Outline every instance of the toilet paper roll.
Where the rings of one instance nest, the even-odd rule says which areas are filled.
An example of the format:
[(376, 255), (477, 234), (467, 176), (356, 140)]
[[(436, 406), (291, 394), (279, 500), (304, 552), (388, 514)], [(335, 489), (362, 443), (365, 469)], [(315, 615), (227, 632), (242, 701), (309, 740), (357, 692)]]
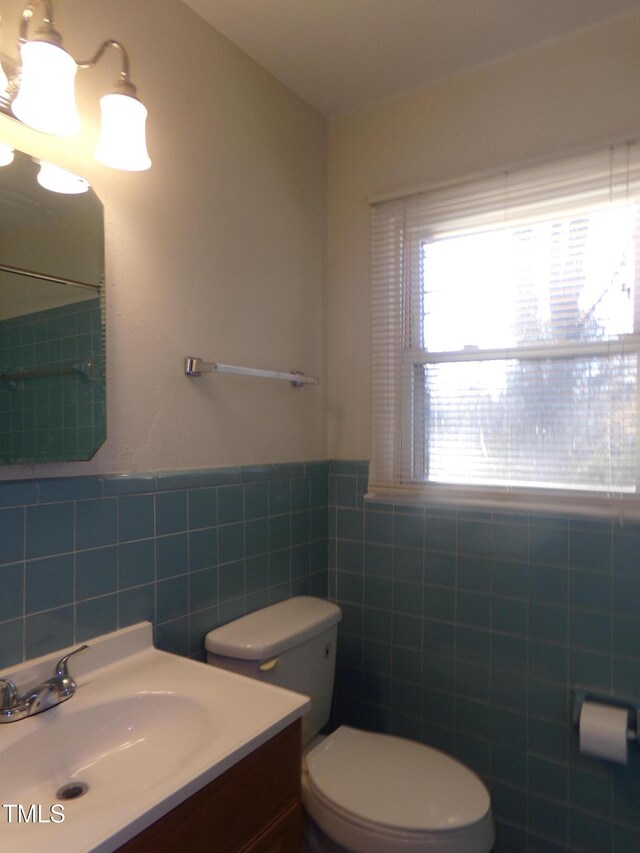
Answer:
[(627, 765), (628, 755), (628, 741), (627, 737), (628, 721), (628, 711), (624, 708), (591, 701), (583, 701), (579, 722), (580, 746), (581, 752), (589, 755)]

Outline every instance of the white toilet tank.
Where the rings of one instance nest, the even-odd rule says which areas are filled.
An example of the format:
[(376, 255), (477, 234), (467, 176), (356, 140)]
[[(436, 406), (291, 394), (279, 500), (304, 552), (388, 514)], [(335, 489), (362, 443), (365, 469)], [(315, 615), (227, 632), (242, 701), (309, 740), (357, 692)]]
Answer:
[(341, 618), (341, 609), (332, 602), (309, 596), (298, 596), (254, 612), (209, 632), (205, 639), (207, 663), (307, 695), (311, 700), (311, 709), (303, 716), (302, 739), (305, 744), (328, 722), (334, 683), (337, 625)]

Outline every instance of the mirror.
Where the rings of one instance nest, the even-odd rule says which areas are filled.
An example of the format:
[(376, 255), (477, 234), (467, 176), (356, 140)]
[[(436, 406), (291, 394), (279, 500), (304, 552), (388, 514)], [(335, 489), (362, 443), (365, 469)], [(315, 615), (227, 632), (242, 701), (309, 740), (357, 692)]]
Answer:
[(25, 153), (16, 151), (13, 162), (0, 168), (0, 464), (85, 460), (92, 457), (106, 438), (106, 400), (104, 374), (104, 233), (102, 204), (91, 188), (81, 194), (68, 195), (43, 188), (37, 181), (40, 165)]

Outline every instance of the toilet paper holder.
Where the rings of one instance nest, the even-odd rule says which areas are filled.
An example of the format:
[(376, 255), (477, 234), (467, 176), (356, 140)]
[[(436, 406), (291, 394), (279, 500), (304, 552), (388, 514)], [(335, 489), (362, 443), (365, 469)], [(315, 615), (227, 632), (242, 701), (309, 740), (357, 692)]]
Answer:
[(589, 691), (576, 691), (574, 696), (573, 713), (572, 721), (575, 729), (579, 729), (580, 715), (583, 703), (587, 700), (614, 707), (626, 709), (628, 713), (627, 741), (636, 742), (639, 740), (640, 726), (640, 705), (634, 703), (629, 701), (608, 695), (600, 694)]

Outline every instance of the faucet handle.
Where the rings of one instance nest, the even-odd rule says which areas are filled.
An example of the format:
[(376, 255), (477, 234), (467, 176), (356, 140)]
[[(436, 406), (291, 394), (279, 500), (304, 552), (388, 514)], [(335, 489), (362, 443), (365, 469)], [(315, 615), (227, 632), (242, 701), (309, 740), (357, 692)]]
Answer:
[(69, 653), (62, 658), (61, 658), (56, 667), (56, 671), (55, 673), (56, 677), (65, 679), (70, 677), (67, 664), (68, 658), (90, 647), (86, 643), (80, 647)]
[(19, 700), (18, 693), (15, 683), (11, 679), (0, 678), (0, 686), (1, 690), (0, 695), (0, 710), (9, 710), (13, 708), (17, 705)]

